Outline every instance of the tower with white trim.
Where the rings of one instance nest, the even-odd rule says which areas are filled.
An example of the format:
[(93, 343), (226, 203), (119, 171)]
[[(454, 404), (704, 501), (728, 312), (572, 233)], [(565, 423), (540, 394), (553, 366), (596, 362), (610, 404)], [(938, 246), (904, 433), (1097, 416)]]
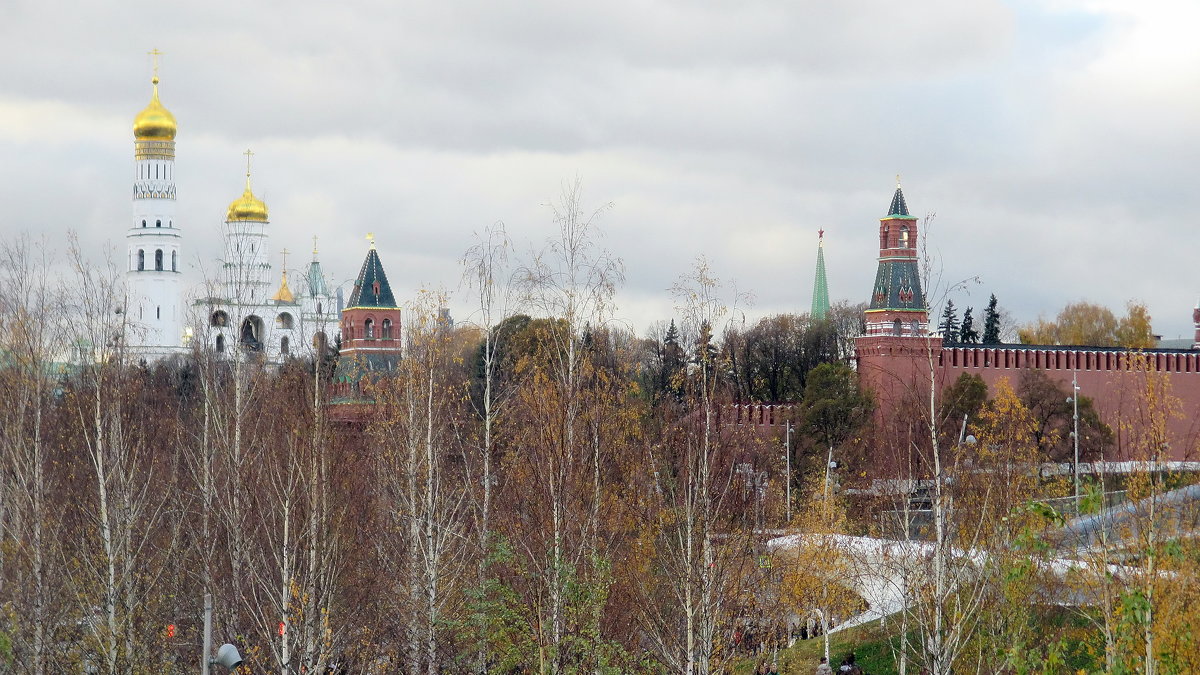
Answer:
[(152, 100), (134, 119), (135, 159), (131, 226), (127, 233), (126, 308), (130, 327), (125, 336), (125, 342), (137, 355), (152, 361), (183, 352), (185, 318), (182, 297), (182, 233), (175, 219), (175, 155), (176, 119), (159, 101), (157, 63), (152, 80)]
[(870, 304), (865, 313), (866, 336), (884, 336), (924, 338), (928, 336), (928, 315), (922, 290), (918, 257), (918, 220), (910, 215), (901, 188), (898, 183), (886, 216), (881, 219), (879, 231), (880, 242), (877, 274)]
[(320, 358), (337, 338), (326, 333), (337, 328), (337, 316), (317, 254), (315, 237), (312, 262), (292, 278), (300, 280), (294, 292), (289, 282), (287, 249), (283, 249), (278, 285), (275, 291), (270, 256), (270, 226), (267, 204), (253, 193), (250, 180), (250, 160), (254, 153), (247, 149), (246, 183), (242, 195), (228, 205), (225, 220), (225, 242), (222, 269), (223, 278), (215, 296), (198, 299), (195, 306), (208, 316), (202, 342), (215, 353), (224, 357), (251, 354), (264, 363), (277, 365), (291, 358)]

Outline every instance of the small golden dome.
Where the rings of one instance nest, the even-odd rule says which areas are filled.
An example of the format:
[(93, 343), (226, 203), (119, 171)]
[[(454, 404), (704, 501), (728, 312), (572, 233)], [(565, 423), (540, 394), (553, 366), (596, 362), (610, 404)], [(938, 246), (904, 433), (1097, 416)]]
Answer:
[(249, 176), (242, 196), (231, 203), (228, 208), (226, 221), (249, 221), (268, 222), (268, 209), (263, 201), (254, 196), (250, 187)]
[(289, 303), (294, 303), (294, 296), (289, 287), (287, 281), (287, 274), (285, 269), (282, 274), (282, 280), (280, 288), (271, 299), (278, 302)]
[(172, 113), (161, 104), (158, 93), (158, 78), (154, 76), (152, 80), (153, 86), (153, 92), (151, 101), (135, 118), (133, 126), (135, 140), (160, 141), (174, 141), (177, 130), (176, 121)]

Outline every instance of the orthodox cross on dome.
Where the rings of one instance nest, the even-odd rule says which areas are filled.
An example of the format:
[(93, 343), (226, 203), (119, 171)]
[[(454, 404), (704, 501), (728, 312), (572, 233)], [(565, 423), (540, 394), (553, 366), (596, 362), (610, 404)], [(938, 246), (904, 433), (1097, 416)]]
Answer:
[(282, 259), (282, 267), (286, 274), (287, 257), (290, 253), (286, 247), (281, 251)]
[(243, 153), (246, 157), (246, 175), (248, 179), (251, 174), (251, 159), (254, 154), (249, 148)]
[(367, 241), (370, 242), (370, 250), (375, 250), (375, 239), (373, 233), (369, 232), (366, 237)]
[(156, 48), (146, 53), (152, 57), (152, 64), (153, 74), (152, 83), (157, 84), (159, 80), (158, 76), (159, 58), (164, 53)]

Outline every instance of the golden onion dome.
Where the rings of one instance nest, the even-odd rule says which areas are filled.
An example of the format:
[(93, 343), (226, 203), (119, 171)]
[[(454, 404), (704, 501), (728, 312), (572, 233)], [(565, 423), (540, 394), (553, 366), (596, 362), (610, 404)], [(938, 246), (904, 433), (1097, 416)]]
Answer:
[(172, 113), (161, 104), (158, 93), (158, 77), (153, 77), (152, 82), (154, 86), (151, 102), (135, 118), (133, 126), (135, 140), (162, 141), (174, 141), (177, 130), (176, 121)]
[(226, 221), (251, 221), (268, 222), (268, 209), (263, 201), (254, 196), (251, 190), (249, 176), (247, 176), (246, 187), (241, 197), (233, 201), (228, 207)]

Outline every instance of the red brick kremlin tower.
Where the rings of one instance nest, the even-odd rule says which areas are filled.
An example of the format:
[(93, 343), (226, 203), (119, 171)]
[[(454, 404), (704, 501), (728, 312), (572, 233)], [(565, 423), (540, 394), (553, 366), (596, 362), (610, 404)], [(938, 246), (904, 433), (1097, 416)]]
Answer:
[(898, 184), (887, 214), (880, 222), (880, 248), (876, 281), (866, 317), (866, 336), (883, 336), (926, 337), (928, 330), (928, 317), (921, 285), (917, 254), (918, 232), (917, 219), (909, 214), (901, 187)]
[(373, 241), (355, 283), (346, 308), (342, 311), (341, 330), (342, 340), (341, 357), (349, 357), (399, 354), (401, 345), (400, 337), (401, 311), (397, 304)]
[[(902, 434), (916, 410), (928, 408), (931, 387), (940, 390), (964, 374), (978, 375), (992, 389), (1004, 378), (1015, 388), (1026, 371), (1040, 371), (1066, 393), (1078, 382), (1080, 394), (1092, 398), (1100, 417), (1117, 431), (1114, 446), (1104, 460), (1136, 459), (1137, 449), (1119, 425), (1139, 415), (1139, 398), (1152, 377), (1164, 377), (1182, 415), (1169, 415), (1166, 423), (1171, 460), (1200, 460), (1200, 349), (1132, 349), (1083, 345), (977, 344), (944, 345), (941, 336), (929, 335), (928, 310), (921, 285), (917, 220), (909, 214), (901, 188), (897, 187), (887, 214), (880, 221), (880, 244), (877, 273), (865, 319), (865, 333), (854, 341), (860, 382), (876, 397), (876, 421), (893, 437)], [(1200, 346), (1200, 306), (1194, 315), (1197, 330), (1196, 343)], [(890, 471), (882, 465), (873, 469), (879, 475)]]
[(379, 256), (373, 241), (355, 283), (346, 308), (342, 310), (340, 354), (333, 378), (331, 415), (335, 420), (348, 422), (363, 421), (365, 413), (374, 402), (364, 388), (364, 381), (370, 381), (394, 371), (402, 356), (401, 311), (395, 299)]
[(883, 415), (892, 407), (886, 404), (912, 394), (917, 383), (924, 383), (925, 392), (929, 388), (931, 350), (940, 350), (940, 339), (928, 335), (928, 314), (921, 282), (918, 255), (918, 221), (909, 213), (901, 187), (897, 185), (887, 213), (880, 221), (880, 244), (877, 273), (869, 306), (865, 313), (865, 333), (855, 341), (860, 380), (882, 400), (878, 410)]

